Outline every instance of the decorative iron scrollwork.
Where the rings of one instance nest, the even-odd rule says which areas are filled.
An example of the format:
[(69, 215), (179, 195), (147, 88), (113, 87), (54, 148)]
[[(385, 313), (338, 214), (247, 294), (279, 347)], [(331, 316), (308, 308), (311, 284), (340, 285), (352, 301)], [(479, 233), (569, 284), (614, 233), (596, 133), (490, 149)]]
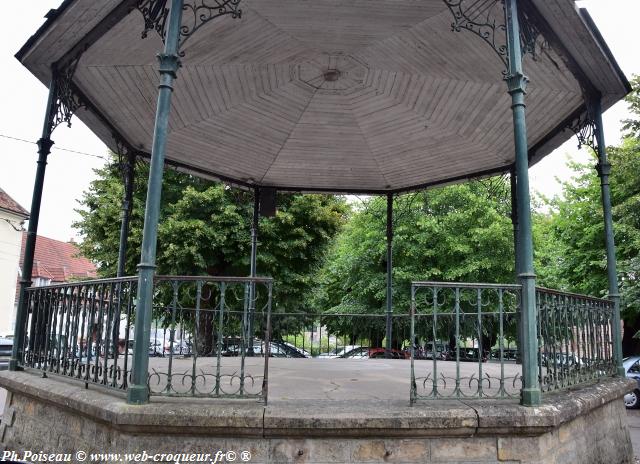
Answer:
[(181, 45), (198, 29), (208, 22), (218, 17), (225, 15), (230, 15), (235, 19), (241, 17), (242, 11), (239, 6), (241, 0), (196, 0), (193, 4), (188, 3), (183, 6), (183, 24), (180, 32), (182, 40)]
[(54, 80), (55, 90), (55, 100), (54, 105), (49, 115), (49, 128), (51, 133), (60, 123), (66, 123), (68, 127), (71, 127), (71, 119), (78, 109), (86, 106), (74, 91), (73, 80), (81, 55), (79, 53), (63, 70), (53, 70), (56, 76)]
[(588, 146), (597, 153), (598, 151), (597, 135), (596, 114), (591, 95), (593, 95), (592, 91), (581, 83), (582, 94), (585, 104), (586, 110), (574, 120), (570, 122), (567, 126), (576, 136), (578, 140), (578, 149), (580, 149), (584, 146)]
[(524, 8), (520, 7), (518, 10), (519, 23), (520, 27), (521, 48), (523, 56), (527, 54), (530, 54), (533, 60), (537, 61), (540, 55), (546, 52), (550, 47), (549, 43), (542, 35), (536, 24), (529, 16)]
[(506, 23), (504, 17), (504, 10), (501, 0), (443, 0), (453, 15), (454, 21), (451, 25), (452, 31), (459, 32), (462, 30), (467, 30), (477, 35), (489, 45), (496, 53), (506, 67), (507, 63), (508, 51), (505, 38), (506, 36)]
[[(467, 30), (477, 35), (493, 49), (505, 66), (504, 76), (508, 76), (508, 48), (506, 40), (506, 14), (504, 0), (443, 0), (453, 15), (454, 21), (451, 25), (452, 31), (458, 32), (462, 30)], [(518, 8), (518, 16), (520, 27), (520, 38), (522, 54), (530, 54), (535, 61), (546, 50), (550, 48), (548, 43), (542, 35), (539, 29), (523, 8)]]
[(579, 116), (577, 119), (570, 123), (568, 128), (575, 134), (578, 140), (578, 149), (580, 149), (584, 146), (588, 146), (596, 152), (598, 148), (597, 143), (597, 136), (596, 138), (597, 127), (591, 111), (588, 108), (585, 113)]
[(149, 31), (154, 30), (164, 39), (166, 32), (166, 26), (169, 10), (166, 5), (168, 0), (139, 0), (136, 8), (142, 13), (145, 23), (143, 32), (141, 34), (141, 38), (146, 38)]
[(129, 176), (129, 171), (134, 168), (131, 162), (135, 155), (127, 144), (122, 139), (118, 134), (114, 133), (112, 134), (115, 144), (116, 166), (121, 176), (124, 185), (126, 186)]
[[(242, 11), (239, 6), (241, 0), (193, 0), (192, 2), (183, 4), (183, 18), (180, 30), (180, 44), (181, 46), (201, 27), (208, 22), (223, 15), (229, 15), (233, 18), (241, 18)], [(166, 35), (166, 28), (169, 9), (167, 6), (167, 0), (138, 0), (137, 9), (141, 12), (144, 18), (145, 28), (141, 35), (143, 39), (148, 36), (148, 31), (155, 30), (164, 42)], [(182, 51), (179, 56), (185, 56)]]

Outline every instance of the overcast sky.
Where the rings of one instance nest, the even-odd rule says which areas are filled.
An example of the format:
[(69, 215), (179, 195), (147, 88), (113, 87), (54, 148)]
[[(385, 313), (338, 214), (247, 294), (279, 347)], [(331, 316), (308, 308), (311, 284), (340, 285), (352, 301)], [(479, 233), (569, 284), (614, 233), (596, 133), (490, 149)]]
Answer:
[[(7, 2), (0, 18), (0, 28), (3, 32), (3, 39), (0, 43), (0, 60), (3, 68), (0, 95), (3, 110), (0, 114), (0, 186), (28, 210), (30, 206), (37, 156), (36, 145), (6, 138), (11, 137), (34, 142), (40, 137), (47, 89), (12, 57), (42, 23), (47, 11), (58, 6), (62, 0), (40, 0), (36, 2)], [(77, 201), (93, 179), (93, 169), (103, 165), (106, 148), (80, 121), (74, 118), (72, 129), (59, 125), (53, 136), (55, 143), (48, 165), (39, 226), (39, 234), (66, 241), (77, 235), (70, 225), (78, 216), (73, 210), (78, 207)], [(634, 74), (640, 74), (640, 62), (637, 51), (638, 33), (637, 21), (640, 16), (640, 0), (584, 0), (577, 3), (581, 6), (587, 7), (622, 68), (629, 78)], [(588, 161), (588, 154), (577, 150), (577, 142), (573, 139), (530, 170), (532, 188), (549, 197), (562, 191), (555, 177), (564, 180), (570, 178), (570, 171), (565, 165), (568, 155), (579, 161)], [(616, 144), (620, 139), (620, 120), (628, 116), (623, 102), (615, 106), (605, 114), (606, 135), (608, 144)], [(89, 155), (83, 155), (60, 149), (75, 150)]]

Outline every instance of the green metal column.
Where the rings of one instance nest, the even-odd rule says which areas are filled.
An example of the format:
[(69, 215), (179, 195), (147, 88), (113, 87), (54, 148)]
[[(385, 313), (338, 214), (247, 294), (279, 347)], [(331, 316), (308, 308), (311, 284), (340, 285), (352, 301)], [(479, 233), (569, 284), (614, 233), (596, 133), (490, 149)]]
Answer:
[(522, 287), (521, 306), (523, 381), (521, 404), (528, 406), (540, 405), (541, 397), (538, 374), (538, 353), (535, 275), (533, 265), (533, 248), (528, 169), (528, 148), (526, 126), (526, 107), (525, 102), (526, 86), (528, 81), (523, 72), (517, 0), (505, 0), (505, 6), (509, 67), (509, 74), (506, 79), (508, 84), (508, 91), (512, 98), (517, 185), (518, 237), (517, 241), (519, 264), (519, 276)]
[(393, 255), (393, 194), (389, 193), (387, 196), (387, 222), (386, 227), (387, 249), (386, 278), (386, 337), (386, 356), (391, 358), (392, 340), (392, 317), (393, 311), (392, 302), (393, 284), (392, 277), (393, 261), (392, 263)]
[(42, 196), (47, 161), (52, 145), (51, 134), (54, 127), (52, 121), (56, 110), (57, 86), (56, 72), (54, 70), (50, 84), (44, 124), (41, 137), (38, 141), (38, 154), (39, 154), (32, 198), (22, 271), (14, 332), (14, 341), (9, 366), (9, 370), (17, 370), (25, 337), (24, 331), (28, 310), (25, 290), (32, 284), (31, 280)]
[[(515, 271), (515, 278), (516, 284), (519, 280), (520, 266), (518, 239), (519, 227), (517, 201), (517, 179), (515, 165), (510, 172), (511, 207), (511, 218), (513, 230), (514, 246), (514, 253), (515, 263), (514, 267)], [(521, 321), (522, 315), (520, 311), (517, 315), (516, 328), (517, 332), (516, 347), (517, 345), (516, 364), (522, 364), (522, 325)]]
[(127, 401), (132, 404), (146, 404), (149, 398), (148, 379), (148, 352), (153, 305), (153, 296), (158, 222), (159, 218), (163, 171), (167, 140), (167, 135), (173, 85), (179, 65), (179, 41), (182, 16), (183, 0), (171, 0), (171, 5), (165, 42), (164, 52), (158, 56), (159, 62), (160, 81), (152, 149), (141, 254), (141, 261), (138, 267), (139, 271), (138, 290), (135, 325), (134, 350), (130, 385), (127, 394)]
[(128, 243), (128, 238), (129, 226), (132, 204), (132, 198), (134, 186), (135, 164), (135, 153), (127, 153), (126, 170), (124, 177), (124, 195), (121, 210), (121, 224), (119, 244), (119, 251), (117, 267), (117, 277), (124, 276), (126, 257), (126, 251)]
[(514, 240), (515, 276), (517, 281), (520, 270), (520, 263), (518, 241), (519, 226), (517, 200), (518, 202), (517, 187), (517, 179), (515, 165), (510, 172), (511, 207), (511, 219), (512, 223)]
[[(257, 277), (257, 256), (258, 236), (259, 216), (260, 194), (259, 188), (255, 188), (254, 193), (254, 205), (251, 232), (251, 245), (250, 268), (250, 277)], [(249, 342), (248, 349), (248, 356), (254, 356), (253, 342), (255, 315), (255, 305), (256, 287), (254, 282), (251, 282), (249, 289), (249, 307), (248, 338)]]
[(609, 297), (614, 303), (613, 332), (614, 354), (618, 376), (625, 377), (625, 371), (622, 364), (622, 338), (620, 322), (620, 297), (617, 276), (615, 246), (609, 177), (611, 168), (607, 155), (602, 117), (602, 110), (600, 97), (592, 99), (596, 129), (595, 133), (597, 141), (598, 161), (597, 169), (601, 182), (601, 191), (604, 219), (605, 233)]

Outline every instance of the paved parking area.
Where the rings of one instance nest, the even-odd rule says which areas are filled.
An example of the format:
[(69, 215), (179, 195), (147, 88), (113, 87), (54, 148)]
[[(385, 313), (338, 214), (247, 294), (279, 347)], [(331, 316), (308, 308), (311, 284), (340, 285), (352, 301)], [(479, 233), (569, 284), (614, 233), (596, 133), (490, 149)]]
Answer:
[[(410, 377), (410, 360), (386, 359), (323, 359), (269, 358), (269, 401), (300, 399), (349, 400), (368, 399), (409, 401)], [(480, 383), (477, 379), (482, 378), (482, 388), (485, 395), (498, 396), (501, 386), (500, 378), (504, 379), (502, 386), (505, 392), (517, 398), (520, 388), (520, 366), (513, 363), (505, 363), (503, 371), (498, 362), (479, 363), (468, 362), (459, 364), (460, 380), (459, 391), (468, 396), (474, 396)], [(435, 376), (439, 393), (444, 396), (452, 395), (456, 387), (456, 362), (439, 361), (435, 367), (432, 360), (415, 360), (415, 372), (418, 395), (428, 395), (433, 387)], [(210, 391), (215, 381), (213, 374), (217, 372), (216, 358), (198, 358), (195, 371), (192, 358), (173, 359), (172, 374), (172, 389), (189, 391), (193, 371), (197, 374), (196, 388), (201, 392)], [(249, 376), (244, 385), (252, 393), (259, 393), (264, 373), (264, 358), (258, 357), (245, 359), (245, 374)], [(221, 358), (222, 388), (231, 393), (237, 385), (240, 368), (240, 358)], [(167, 362), (165, 358), (151, 358), (149, 371), (156, 374), (151, 377), (150, 385), (153, 391), (162, 391), (166, 385), (166, 374)]]
[(636, 462), (640, 463), (640, 410), (627, 410), (627, 414), (629, 429), (630, 434), (635, 456), (636, 458)]

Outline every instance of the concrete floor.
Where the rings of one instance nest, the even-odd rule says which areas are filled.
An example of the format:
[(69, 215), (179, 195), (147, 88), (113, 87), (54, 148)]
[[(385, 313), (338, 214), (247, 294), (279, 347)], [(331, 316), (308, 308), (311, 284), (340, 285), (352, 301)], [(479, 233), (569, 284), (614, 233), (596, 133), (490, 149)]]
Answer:
[[(269, 401), (300, 399), (352, 400), (365, 399), (409, 400), (410, 372), (410, 361), (393, 359), (323, 359), (269, 358)], [(196, 366), (197, 379), (196, 386), (201, 392), (210, 391), (215, 383), (216, 358), (198, 358)], [(173, 387), (177, 392), (186, 391), (190, 388), (193, 369), (193, 359), (173, 359)], [(439, 392), (445, 396), (452, 394), (455, 386), (456, 362), (438, 361), (436, 368)], [(250, 377), (244, 382), (250, 392), (259, 393), (264, 373), (264, 358), (245, 358), (245, 373)], [(493, 396), (499, 393), (501, 371), (500, 364), (496, 362), (482, 363), (483, 393)], [(476, 392), (480, 375), (479, 366), (476, 362), (460, 363), (461, 392), (470, 396)], [(419, 395), (428, 395), (432, 388), (434, 368), (433, 361), (415, 360), (415, 372)], [(240, 358), (221, 358), (222, 387), (231, 393), (239, 384), (239, 379), (232, 375), (240, 372)], [(150, 358), (151, 391), (162, 391), (166, 385), (167, 360), (163, 358)], [(521, 386), (519, 379), (520, 366), (510, 362), (504, 366), (505, 391), (517, 397)], [(187, 379), (183, 385), (182, 378)]]

